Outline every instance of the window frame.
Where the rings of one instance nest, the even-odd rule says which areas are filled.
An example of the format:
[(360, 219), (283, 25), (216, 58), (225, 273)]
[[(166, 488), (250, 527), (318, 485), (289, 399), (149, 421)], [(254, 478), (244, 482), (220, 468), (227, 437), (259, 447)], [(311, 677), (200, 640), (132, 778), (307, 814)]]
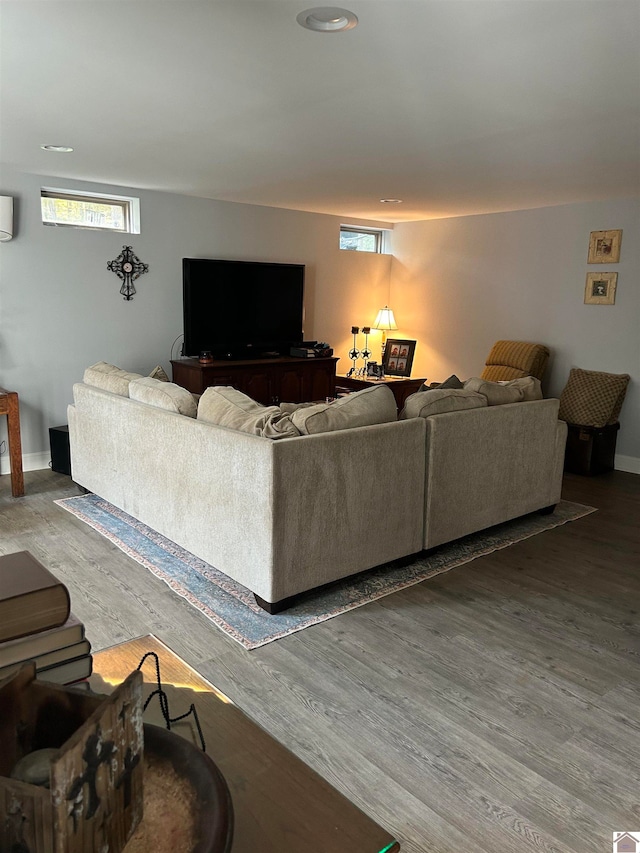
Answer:
[[(112, 194), (47, 187), (41, 187), (40, 193), (41, 209), (41, 220), (43, 225), (57, 227), (70, 228), (120, 234), (140, 234), (140, 198)], [(49, 221), (45, 221), (42, 201), (47, 198), (60, 199), (66, 201), (73, 201), (90, 203), (105, 204), (121, 208), (123, 212), (124, 225), (122, 229), (109, 226), (89, 225), (80, 223)]]
[[(340, 225), (339, 236), (339, 247), (341, 251), (354, 251), (369, 254), (385, 254), (385, 229), (358, 225), (351, 225), (344, 223)], [(347, 249), (340, 245), (341, 241), (341, 236), (343, 232), (361, 234), (370, 236), (373, 235), (376, 239), (376, 246), (374, 250), (354, 249)]]

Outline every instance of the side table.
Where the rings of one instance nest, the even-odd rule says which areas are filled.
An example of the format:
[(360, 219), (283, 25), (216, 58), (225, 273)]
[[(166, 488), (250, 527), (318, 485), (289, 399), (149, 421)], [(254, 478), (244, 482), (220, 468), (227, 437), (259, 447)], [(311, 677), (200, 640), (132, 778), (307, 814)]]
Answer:
[(348, 377), (345, 375), (336, 375), (336, 389), (337, 393), (341, 388), (348, 390), (361, 390), (368, 387), (381, 384), (387, 385), (393, 393), (396, 400), (396, 404), (399, 410), (403, 408), (406, 398), (420, 389), (421, 386), (426, 382), (426, 378), (418, 378), (396, 377), (388, 376), (383, 379), (377, 379), (365, 377)]
[(24, 495), (24, 484), (21, 443), (18, 394), (0, 387), (0, 414), (7, 415), (8, 437), (8, 442), (11, 471), (11, 487), (13, 497), (19, 497)]

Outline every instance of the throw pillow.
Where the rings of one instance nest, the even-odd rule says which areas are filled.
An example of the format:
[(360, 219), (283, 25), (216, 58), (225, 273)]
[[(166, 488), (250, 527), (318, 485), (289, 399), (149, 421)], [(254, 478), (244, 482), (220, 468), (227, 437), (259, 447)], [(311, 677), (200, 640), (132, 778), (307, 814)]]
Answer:
[(419, 417), (425, 418), (433, 415), (475, 408), (484, 407), (488, 405), (486, 397), (470, 390), (449, 388), (438, 388), (425, 391), (418, 391), (407, 398), (403, 409), (399, 416), (401, 420)]
[(459, 378), (454, 374), (449, 377), (442, 383), (432, 383), (428, 385), (425, 383), (419, 390), (419, 391), (437, 389), (463, 389), (463, 384)]
[(481, 394), (486, 397), (489, 406), (499, 405), (524, 401), (524, 393), (522, 388), (502, 385), (498, 382), (494, 382), (475, 377), (467, 380), (464, 384), (464, 389), (473, 391)]
[(167, 374), (161, 365), (158, 365), (150, 372), (149, 377), (165, 382), (170, 382), (169, 378)]
[(84, 383), (121, 396), (129, 397), (129, 385), (131, 381), (143, 377), (137, 373), (130, 373), (119, 368), (111, 364), (103, 362), (99, 362), (85, 369), (83, 379)]
[(173, 383), (149, 377), (142, 377), (131, 382), (129, 386), (129, 396), (133, 399), (143, 403), (190, 417), (195, 418), (197, 413), (197, 406), (193, 396), (188, 390)]
[(600, 427), (617, 422), (630, 378), (629, 374), (615, 374), (572, 368), (566, 385), (560, 396), (559, 418), (570, 423), (586, 426)]
[(397, 409), (394, 396), (391, 390), (383, 384), (354, 392), (331, 403), (323, 403), (298, 409), (291, 414), (292, 422), (302, 434), (313, 434), (397, 421)]
[(498, 384), (508, 387), (513, 387), (522, 389), (523, 393), (523, 401), (530, 401), (543, 399), (540, 380), (532, 376), (524, 377), (508, 381), (498, 381)]
[(214, 386), (206, 389), (199, 400), (197, 411), (197, 418), (209, 423), (273, 439), (299, 436), (300, 432), (292, 423), (289, 415), (282, 412), (278, 406), (264, 406), (231, 386)]

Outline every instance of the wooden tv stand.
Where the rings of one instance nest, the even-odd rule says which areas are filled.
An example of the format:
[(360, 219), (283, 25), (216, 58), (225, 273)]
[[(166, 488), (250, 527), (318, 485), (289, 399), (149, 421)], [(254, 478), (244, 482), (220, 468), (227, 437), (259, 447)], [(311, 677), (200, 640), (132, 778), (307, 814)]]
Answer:
[(197, 357), (186, 357), (171, 361), (173, 382), (194, 393), (203, 393), (207, 387), (217, 385), (234, 387), (264, 405), (271, 405), (283, 402), (301, 402), (324, 401), (327, 396), (334, 396), (337, 357), (301, 359), (282, 355), (281, 357), (234, 361), (218, 360), (206, 365), (200, 364)]

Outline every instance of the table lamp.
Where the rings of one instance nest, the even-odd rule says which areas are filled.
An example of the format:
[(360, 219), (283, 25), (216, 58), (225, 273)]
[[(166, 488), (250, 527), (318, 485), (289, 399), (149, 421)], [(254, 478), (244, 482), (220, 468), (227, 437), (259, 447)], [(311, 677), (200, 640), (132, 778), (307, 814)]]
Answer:
[(382, 331), (382, 361), (384, 361), (384, 356), (386, 345), (387, 331), (393, 330), (397, 330), (397, 327), (392, 309), (385, 305), (385, 307), (379, 310), (372, 328)]

